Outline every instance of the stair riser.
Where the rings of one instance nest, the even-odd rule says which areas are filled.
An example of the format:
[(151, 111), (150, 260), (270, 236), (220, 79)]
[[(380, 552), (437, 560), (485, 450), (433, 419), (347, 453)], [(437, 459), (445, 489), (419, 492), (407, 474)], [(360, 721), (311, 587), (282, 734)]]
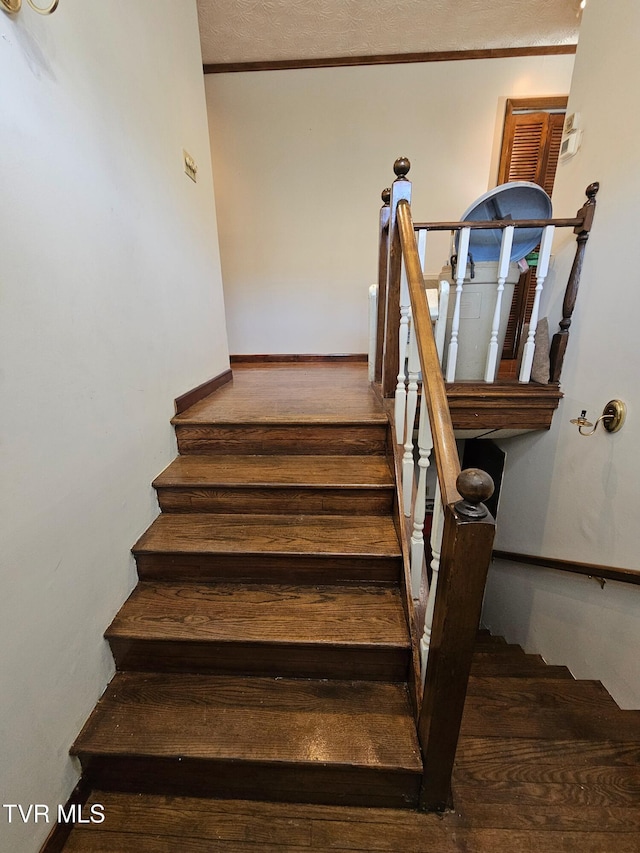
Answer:
[(219, 643), (138, 640), (108, 637), (118, 671), (183, 672), (202, 674), (263, 676), (401, 682), (407, 680), (410, 658), (409, 649), (379, 648), (296, 646), (291, 644)]
[(400, 558), (390, 557), (347, 557), (253, 554), (152, 554), (135, 554), (140, 580), (207, 581), (249, 582), (311, 585), (357, 583), (396, 585), (400, 580), (402, 566)]
[(362, 490), (338, 489), (295, 489), (272, 487), (238, 488), (229, 487), (219, 488), (183, 488), (161, 487), (157, 491), (159, 504), (163, 512), (199, 512), (244, 513), (248, 512), (294, 514), (313, 514), (386, 515), (393, 510), (393, 489)]
[(407, 771), (375, 770), (346, 767), (292, 765), (283, 763), (274, 764), (246, 761), (228, 761), (122, 756), (84, 756), (79, 757), (90, 786), (101, 790), (181, 796), (216, 797), (231, 799), (264, 799), (266, 791), (271, 801), (316, 803), (320, 804), (400, 808), (416, 808), (421, 776)]
[(388, 427), (384, 424), (357, 426), (335, 424), (319, 425), (265, 425), (255, 426), (242, 424), (218, 425), (177, 425), (175, 429), (180, 454), (228, 454), (241, 455), (245, 454), (330, 455), (382, 455), (386, 453)]

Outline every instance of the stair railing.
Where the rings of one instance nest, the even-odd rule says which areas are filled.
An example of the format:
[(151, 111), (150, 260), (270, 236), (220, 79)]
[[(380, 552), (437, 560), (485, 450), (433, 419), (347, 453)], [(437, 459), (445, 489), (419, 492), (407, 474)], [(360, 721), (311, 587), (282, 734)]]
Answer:
[[(599, 183), (594, 181), (585, 191), (587, 199), (574, 218), (530, 220), (501, 220), (470, 222), (423, 222), (414, 224), (422, 271), (426, 269), (425, 255), (428, 234), (448, 231), (457, 235), (457, 258), (466, 258), (471, 232), (475, 230), (502, 230), (501, 249), (496, 272), (497, 283), (489, 339), (485, 343), (478, 342), (478, 347), (486, 346), (485, 364), (482, 379), (492, 384), (496, 379), (500, 358), (499, 341), (507, 311), (503, 311), (503, 298), (510, 265), (511, 247), (515, 229), (543, 229), (536, 267), (536, 284), (527, 337), (524, 343), (518, 377), (519, 383), (530, 383), (543, 285), (549, 269), (555, 229), (571, 227), (576, 235), (576, 253), (566, 287), (559, 330), (553, 337), (549, 355), (550, 360), (549, 383), (559, 383), (578, 291), (586, 245), (592, 226)], [(402, 408), (406, 400), (405, 387), (407, 379), (402, 367), (406, 337), (404, 333), (411, 325), (406, 286), (402, 285), (400, 308), (403, 320), (398, 349), (391, 347), (385, 335), (389, 335), (387, 282), (390, 272), (387, 268), (390, 259), (389, 236), (393, 223), (391, 204), (391, 190), (384, 190), (382, 196), (384, 202), (380, 216), (380, 251), (376, 338), (370, 341), (371, 357), (376, 359), (370, 370), (376, 382), (381, 382), (385, 397), (394, 395), (390, 383), (394, 381), (398, 394), (398, 409)], [(446, 329), (448, 338), (442, 359), (447, 383), (479, 377), (460, 375), (458, 356), (460, 341), (466, 334), (461, 314), (464, 286), (472, 273), (470, 264), (459, 262), (453, 271), (455, 288), (452, 294), (452, 315), (447, 323), (446, 312), (439, 320), (442, 336)], [(410, 185), (404, 172), (403, 190), (410, 194)], [(440, 289), (450, 286), (447, 281), (440, 281)], [(398, 412), (396, 423), (403, 417)]]
[[(448, 349), (443, 343), (447, 314), (448, 284), (442, 281), (437, 298), (425, 289), (424, 271), (427, 235), (431, 231), (459, 231), (458, 256), (466, 259), (471, 229), (502, 229), (502, 245), (498, 264), (496, 297), (486, 358), (485, 381), (493, 382), (499, 354), (498, 339), (502, 294), (509, 264), (515, 228), (543, 228), (537, 284), (530, 331), (525, 344), (519, 382), (529, 382), (541, 292), (547, 269), (555, 227), (572, 227), (577, 235), (577, 250), (566, 293), (560, 330), (552, 344), (550, 381), (558, 382), (577, 293), (585, 246), (592, 223), (598, 183), (587, 187), (587, 201), (574, 219), (429, 223), (413, 224), (411, 212), (411, 184), (406, 177), (411, 165), (405, 157), (394, 162), (395, 182), (384, 192), (380, 223), (379, 284), (370, 294), (375, 310), (370, 329), (376, 329), (376, 343), (370, 347), (372, 362), (370, 376), (380, 384), (384, 398), (395, 397), (394, 420), (396, 441), (402, 450), (402, 499), (404, 516), (410, 521), (411, 594), (425, 615), (420, 644), (423, 693), (418, 719), (418, 731), (425, 767), (420, 803), (424, 809), (439, 811), (451, 806), (451, 778), (496, 524), (484, 504), (494, 490), (490, 476), (477, 469), (461, 471), (442, 369), (443, 353), (447, 349), (446, 380), (454, 381), (466, 263), (457, 269)], [(429, 501), (433, 502), (428, 549), (424, 533)], [(419, 599), (426, 585), (426, 600)], [(417, 439), (415, 419), (419, 409)]]
[[(418, 484), (416, 494), (406, 492), (413, 519), (411, 542), (413, 583), (419, 586), (425, 555), (423, 530), (426, 513), (427, 477), (432, 454), (437, 478), (431, 534), (430, 563), (431, 573), (421, 651), (424, 688), (418, 720), (418, 731), (425, 767), (421, 797), (422, 808), (441, 811), (451, 805), (451, 778), (487, 571), (491, 559), (495, 522), (482, 502), (490, 496), (494, 487), (489, 475), (475, 469), (461, 472), (436, 341), (432, 328), (432, 315), (428, 305), (410, 208), (411, 185), (406, 178), (410, 163), (402, 158), (394, 166), (397, 177), (389, 194), (388, 221), (387, 242), (386, 279), (380, 293), (386, 292), (386, 300), (378, 299), (378, 321), (384, 315), (385, 343), (382, 363), (382, 381), (390, 388), (389, 369), (395, 364), (395, 421), (397, 442), (404, 444), (405, 484), (413, 481), (413, 429), (418, 403), (419, 375), (422, 379), (418, 436)], [(409, 315), (411, 319), (411, 335), (407, 337)], [(405, 388), (405, 362), (409, 381)]]

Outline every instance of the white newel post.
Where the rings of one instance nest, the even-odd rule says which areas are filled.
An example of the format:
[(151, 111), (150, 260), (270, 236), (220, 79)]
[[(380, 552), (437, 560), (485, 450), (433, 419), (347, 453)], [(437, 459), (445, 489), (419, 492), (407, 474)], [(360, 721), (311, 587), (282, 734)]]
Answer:
[(545, 226), (540, 246), (536, 276), (536, 287), (527, 340), (524, 347), (519, 381), (525, 383), (530, 381), (535, 349), (535, 337), (541, 298), (544, 282), (548, 272), (550, 257), (554, 234), (554, 226)]
[(425, 682), (427, 662), (430, 645), (438, 577), (439, 572), (444, 522), (444, 511), (442, 505), (439, 484), (435, 496), (430, 543), (432, 554), (431, 569), (432, 575), (429, 587), (423, 634), (420, 642), (421, 660), (421, 678), (423, 686)]
[(460, 230), (460, 234), (457, 255), (456, 282), (456, 294), (453, 318), (452, 317), (451, 337), (448, 350), (446, 377), (446, 382), (454, 382), (457, 362), (461, 302), (464, 280), (466, 271), (470, 233), (470, 228), (466, 227)]
[(500, 255), (498, 264), (496, 301), (492, 324), (491, 335), (488, 350), (484, 380), (491, 383), (495, 381), (498, 358), (498, 337), (500, 326), (503, 292), (506, 279), (508, 275), (514, 232), (514, 226), (508, 226), (503, 229)]
[(421, 402), (418, 435), (419, 458), (418, 465), (418, 484), (413, 517), (413, 529), (411, 539), (410, 551), (411, 583), (412, 597), (417, 600), (420, 596), (420, 590), (425, 553), (424, 544), (424, 524), (426, 513), (427, 481), (427, 474), (430, 463), (430, 455), (433, 445), (432, 437), (426, 401), (424, 397)]
[(399, 348), (399, 360), (396, 391), (395, 396), (395, 418), (396, 438), (397, 444), (404, 444), (405, 436), (405, 420), (407, 391), (406, 386), (405, 364), (407, 355), (407, 347), (409, 327), (410, 302), (407, 279), (403, 260), (401, 272), (400, 303)]

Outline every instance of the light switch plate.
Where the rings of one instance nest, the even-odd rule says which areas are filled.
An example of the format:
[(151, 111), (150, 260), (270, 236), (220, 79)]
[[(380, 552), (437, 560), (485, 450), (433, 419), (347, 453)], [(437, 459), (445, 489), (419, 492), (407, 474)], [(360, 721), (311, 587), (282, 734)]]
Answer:
[(184, 170), (187, 175), (196, 183), (197, 177), (197, 165), (193, 157), (183, 148), (184, 164)]

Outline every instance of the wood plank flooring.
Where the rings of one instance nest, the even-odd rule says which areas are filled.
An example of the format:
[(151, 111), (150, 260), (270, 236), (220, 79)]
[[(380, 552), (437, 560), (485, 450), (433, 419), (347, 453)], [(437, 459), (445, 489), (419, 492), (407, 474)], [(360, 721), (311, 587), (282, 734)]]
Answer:
[(573, 681), (569, 672), (481, 631), (478, 636), (453, 781), (455, 811), (440, 817), (414, 812), (423, 770), (409, 695), (412, 653), (403, 594), (403, 564), (392, 513), (394, 497), (388, 462), (388, 422), (382, 406), (368, 386), (364, 364), (234, 366), (234, 381), (174, 419), (181, 457), (155, 480), (163, 513), (134, 547), (141, 582), (106, 632), (119, 670), (73, 746), (92, 791), (84, 815), (92, 803), (104, 805), (105, 822), (76, 824), (64, 849), (73, 853), (150, 853), (352, 851), (414, 851), (418, 853), (640, 853), (640, 713), (620, 711), (598, 683)]
[(296, 365), (240, 368), (231, 382), (174, 419), (181, 455), (154, 482), (163, 511), (133, 547), (140, 583), (106, 632), (119, 670), (73, 746), (90, 783), (110, 790), (172, 795), (213, 796), (411, 808), (417, 804), (423, 771), (408, 683), (413, 680), (413, 652), (402, 591), (403, 563), (394, 514), (397, 487), (387, 457), (390, 427), (385, 411), (366, 380), (366, 365)]
[[(594, 713), (593, 703), (627, 719), (632, 732), (637, 729), (638, 712), (621, 712), (597, 684), (574, 681), (563, 667), (547, 667), (536, 655), (525, 655), (520, 648), (502, 643), (491, 644), (480, 638), (473, 665), (481, 668), (492, 660), (497, 694), (519, 708), (520, 729), (504, 732), (500, 713), (482, 702), (494, 678), (487, 675), (472, 681), (454, 773), (454, 811), (440, 817), (399, 809), (270, 802), (94, 791), (89, 802), (104, 805), (106, 819), (102, 825), (77, 825), (66, 845), (64, 853), (156, 853), (166, 851), (243, 853), (357, 851), (397, 853), (493, 853), (497, 851), (545, 853), (640, 853), (640, 739), (630, 740), (622, 725), (610, 732), (610, 718), (594, 724), (594, 738), (565, 737), (567, 721)], [(542, 736), (527, 724), (526, 708), (534, 712), (538, 701), (555, 706), (557, 729)], [(519, 666), (537, 673), (533, 679), (513, 673)], [(484, 713), (482, 733), (476, 733), (476, 722)]]

